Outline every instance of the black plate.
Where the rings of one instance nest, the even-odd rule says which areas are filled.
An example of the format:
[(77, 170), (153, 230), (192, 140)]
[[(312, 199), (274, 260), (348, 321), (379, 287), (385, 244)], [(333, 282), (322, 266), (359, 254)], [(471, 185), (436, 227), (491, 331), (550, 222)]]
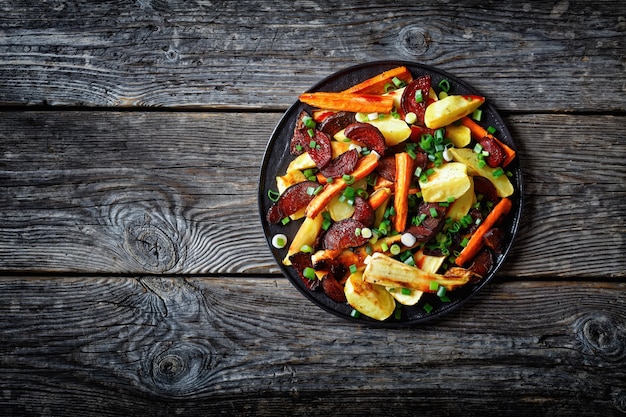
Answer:
[[(415, 324), (440, 317), (456, 309), (488, 283), (500, 268), (509, 252), (520, 222), (522, 206), (522, 176), (518, 157), (506, 168), (514, 175), (510, 178), (516, 192), (511, 196), (513, 207), (502, 227), (506, 232), (506, 242), (501, 254), (496, 256), (494, 265), (485, 278), (478, 283), (467, 285), (457, 290), (448, 292), (449, 302), (441, 302), (435, 294), (424, 294), (421, 300), (414, 306), (402, 306), (402, 313), (399, 319), (392, 317), (383, 322), (361, 315), (357, 318), (351, 317), (352, 307), (345, 303), (337, 303), (320, 291), (313, 292), (307, 289), (293, 268), (283, 266), (282, 261), (288, 248), (277, 250), (271, 244), (272, 236), (278, 233), (284, 233), (290, 240), (295, 235), (302, 221), (292, 222), (285, 226), (269, 224), (266, 220), (266, 214), (272, 203), (268, 196), (268, 190), (276, 190), (275, 176), (284, 175), (289, 162), (294, 158), (288, 151), (297, 115), (304, 109), (310, 112), (311, 107), (298, 101), (287, 110), (273, 132), (266, 149), (260, 173), (259, 192), (259, 202), (260, 216), (267, 242), (278, 265), (293, 285), (315, 304), (327, 311), (354, 322), (371, 324), (386, 327), (401, 327)], [(472, 94), (484, 96), (463, 81), (441, 70), (422, 64), (399, 61), (380, 61), (354, 66), (340, 71), (328, 77), (312, 87), (309, 91), (341, 91), (382, 72), (402, 65), (406, 66), (415, 78), (425, 74), (430, 74), (433, 86), (437, 86), (442, 79), (447, 79), (451, 85), (450, 94)], [(502, 119), (488, 100), (480, 107), (483, 111), (481, 126), (494, 126), (497, 130), (497, 137), (515, 150), (514, 142)], [(427, 303), (433, 306), (428, 314), (423, 307)]]

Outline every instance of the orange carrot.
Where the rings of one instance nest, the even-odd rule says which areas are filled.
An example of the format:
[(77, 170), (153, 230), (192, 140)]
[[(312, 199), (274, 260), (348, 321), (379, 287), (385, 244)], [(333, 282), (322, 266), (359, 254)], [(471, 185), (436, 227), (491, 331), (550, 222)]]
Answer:
[(487, 136), (493, 138), (500, 146), (504, 151), (506, 156), (503, 162), (503, 167), (505, 167), (511, 162), (512, 162), (516, 155), (515, 151), (504, 143), (488, 132), (481, 126), (470, 118), (467, 116), (461, 119), (461, 124), (469, 128), (474, 139), (479, 140)]
[[(310, 218), (315, 218), (323, 210), (333, 197), (337, 195), (345, 189), (349, 185), (344, 178), (338, 178), (329, 183), (328, 183), (320, 193), (316, 195), (306, 208), (305, 215)], [(371, 153), (360, 159), (351, 174), (353, 181), (357, 181), (363, 179), (373, 171), (378, 164), (378, 155), (375, 153)]]
[(406, 152), (402, 152), (395, 155), (396, 169), (396, 173), (394, 185), (394, 202), (395, 216), (393, 220), (394, 227), (398, 232), (402, 232), (405, 230), (408, 213), (408, 197), (411, 178), (413, 174), (412, 169), (413, 158)]
[(393, 107), (393, 97), (369, 94), (334, 92), (316, 92), (312, 93), (304, 93), (299, 96), (299, 101), (321, 109), (343, 111), (370, 113), (390, 113)]
[(375, 94), (380, 95), (385, 93), (385, 86), (390, 83), (393, 83), (393, 78), (398, 78), (407, 84), (412, 81), (412, 75), (408, 69), (404, 66), (400, 66), (381, 73), (356, 85), (343, 91), (345, 93), (358, 93)]
[(380, 188), (374, 191), (369, 197), (368, 202), (374, 211), (379, 207), (389, 198), (391, 194), (391, 190), (385, 187), (384, 188)]
[(512, 203), (510, 199), (506, 198), (502, 198), (493, 208), (471, 237), (466, 246), (460, 253), (454, 262), (459, 266), (461, 266), (475, 257), (483, 246), (483, 236), (503, 218), (507, 215), (512, 207)]

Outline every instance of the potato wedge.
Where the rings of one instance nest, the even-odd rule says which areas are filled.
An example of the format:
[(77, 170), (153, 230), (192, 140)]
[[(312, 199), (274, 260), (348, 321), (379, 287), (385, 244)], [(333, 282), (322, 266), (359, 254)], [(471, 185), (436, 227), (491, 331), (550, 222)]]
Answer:
[(427, 106), (424, 116), (424, 122), (427, 128), (436, 129), (447, 126), (460, 119), (472, 113), (477, 109), (485, 102), (485, 98), (480, 96), (466, 95), (450, 95)]
[(322, 229), (323, 215), (320, 214), (313, 218), (305, 217), (304, 220), (293, 239), (289, 247), (288, 252), (283, 261), (284, 265), (290, 266), (291, 264), (289, 257), (295, 253), (299, 252), (304, 245), (314, 246), (316, 240)]
[(487, 178), (495, 187), (499, 197), (507, 197), (513, 194), (514, 188), (509, 179), (506, 175), (495, 176), (493, 175), (497, 168), (493, 168), (486, 165), (483, 167), (479, 167), (479, 160), (477, 154), (472, 149), (466, 148), (458, 149), (452, 148), (448, 150), (452, 155), (455, 161), (459, 162), (467, 166), (469, 175), (477, 176), (478, 175)]
[(460, 197), (467, 192), (471, 185), (466, 166), (462, 163), (457, 162), (445, 163), (439, 167), (433, 168), (434, 173), (428, 176), (427, 182), (420, 181), (419, 183), (424, 201), (429, 202), (446, 202), (450, 196), (455, 199)]
[(363, 275), (360, 271), (350, 275), (345, 284), (344, 291), (348, 304), (361, 313), (367, 316), (380, 321), (384, 320), (391, 316), (395, 310), (395, 301), (391, 294), (383, 287), (363, 280)]
[(458, 125), (452, 124), (445, 127), (445, 137), (449, 139), (453, 143), (456, 148), (462, 148), (470, 144), (472, 138), (471, 131), (469, 127), (462, 125)]

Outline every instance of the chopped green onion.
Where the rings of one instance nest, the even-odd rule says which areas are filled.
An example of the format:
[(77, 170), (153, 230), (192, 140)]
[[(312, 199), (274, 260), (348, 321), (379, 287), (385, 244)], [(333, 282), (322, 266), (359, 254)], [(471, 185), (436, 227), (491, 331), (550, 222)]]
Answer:
[(477, 109), (473, 112), (472, 117), (473, 119), (477, 121), (481, 121), (482, 117), (482, 111), (481, 109)]
[(439, 83), (438, 85), (441, 90), (447, 93), (450, 89), (450, 84), (448, 80), (446, 79), (442, 79)]
[(353, 176), (348, 174), (344, 174), (342, 177), (342, 178), (346, 183), (347, 184), (353, 184), (355, 180)]
[(303, 271), (303, 276), (309, 280), (312, 280), (316, 279), (315, 269), (314, 269), (310, 267), (305, 267)]
[(353, 265), (350, 265), (349, 269), (351, 274), (353, 274), (357, 272), (357, 266), (355, 264), (351, 264)]
[(496, 132), (496, 128), (492, 126), (490, 126), (486, 129), (488, 133), (493, 134)]
[(477, 166), (480, 168), (484, 168), (486, 165), (486, 161), (482, 160), (480, 160), (477, 162)]
[(405, 122), (408, 124), (415, 124), (417, 120), (417, 116), (414, 112), (410, 112), (405, 115)]
[(331, 226), (332, 222), (330, 219), (324, 219), (322, 223), (322, 229), (326, 231)]
[(423, 101), (423, 97), (422, 90), (420, 89), (416, 91), (415, 96), (415, 102), (417, 103), (421, 103)]
[(483, 146), (479, 143), (477, 143), (474, 147), (473, 149), (475, 153), (480, 154), (482, 152), (483, 148)]
[(424, 311), (426, 311), (426, 313), (430, 313), (433, 309), (433, 307), (428, 303), (426, 303), (423, 307)]
[(387, 93), (396, 89), (395, 85), (391, 83), (386, 83), (384, 87), (384, 92)]
[(393, 77), (392, 80), (393, 84), (397, 87), (399, 88), (405, 86), (406, 84), (406, 83), (397, 77)]
[(430, 213), (431, 217), (435, 218), (439, 215), (438, 214), (437, 210), (433, 207), (431, 207), (429, 211), (430, 211)]
[(290, 221), (290, 217), (286, 216), (288, 217), (284, 217), (281, 221), (281, 224), (284, 225), (288, 224)]
[(440, 297), (440, 298), (445, 296), (446, 294), (446, 287), (444, 286), (439, 286), (439, 288), (437, 290), (437, 296)]
[[(314, 136), (315, 138), (315, 133), (314, 129), (308, 129), (307, 132), (309, 136), (313, 138)], [(312, 149), (315, 146), (311, 146)], [(313, 140), (312, 143), (315, 143)]]
[(400, 320), (401, 318), (402, 311), (400, 307), (398, 306), (399, 307), (394, 310), (394, 317), (396, 320)]
[(317, 145), (316, 141), (315, 140), (311, 140), (309, 143), (309, 147), (312, 149), (315, 149)]
[(492, 175), (496, 178), (501, 176), (505, 174), (504, 170), (500, 167), (495, 170), (494, 170)]
[(276, 191), (270, 189), (267, 193), (269, 199), (273, 202), (275, 202), (279, 200), (280, 194)]
[(287, 243), (287, 239), (286, 235), (282, 234), (277, 234), (273, 236), (272, 240), (272, 244), (275, 248), (280, 249), (284, 248), (285, 247)]
[(404, 295), (411, 295), (412, 292), (411, 289), (407, 288), (402, 288), (401, 294), (402, 293)]
[(354, 318), (358, 318), (360, 316), (360, 312), (355, 309), (352, 309), (351, 314), (350, 312), (350, 316)]
[(301, 252), (308, 253), (312, 253), (314, 249), (310, 245), (306, 244), (304, 244), (300, 249)]
[(385, 242), (384, 242), (381, 244), (381, 248), (383, 252), (384, 252), (388, 251), (389, 247), (387, 243)]
[(312, 129), (316, 127), (316, 124), (312, 117), (308, 116), (304, 116), (302, 119), (303, 124), (308, 128)]
[(431, 281), (429, 285), (429, 290), (432, 291), (437, 291), (439, 287), (439, 285), (437, 281)]
[(460, 246), (465, 247), (466, 247), (469, 242), (469, 239), (470, 238), (466, 237), (461, 241)]
[(401, 247), (397, 244), (392, 244), (391, 248), (390, 246), (390, 251), (392, 255), (397, 255), (400, 253), (401, 249)]

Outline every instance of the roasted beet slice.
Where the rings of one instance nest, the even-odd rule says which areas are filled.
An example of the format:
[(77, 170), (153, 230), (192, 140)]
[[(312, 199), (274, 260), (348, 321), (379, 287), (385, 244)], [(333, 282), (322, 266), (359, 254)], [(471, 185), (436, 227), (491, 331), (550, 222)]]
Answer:
[(490, 251), (484, 248), (474, 259), (472, 263), (468, 268), (469, 270), (482, 277), (485, 277), (493, 264), (493, 257)]
[(290, 215), (307, 206), (314, 196), (312, 193), (308, 193), (307, 190), (311, 187), (314, 189), (320, 185), (316, 182), (312, 181), (305, 181), (293, 185), (287, 188), (279, 198), (269, 209), (267, 215), (267, 221), (274, 224), (279, 222), (285, 217)]
[(344, 290), (344, 286), (339, 283), (333, 276), (327, 275), (321, 281), (321, 286), (324, 293), (330, 298), (334, 301), (340, 303), (346, 302), (346, 299)]
[(477, 195), (483, 195), (484, 199), (496, 203), (499, 199), (499, 195), (498, 197), (497, 191), (493, 183), (486, 178), (479, 176), (473, 176), (474, 186), (474, 190)]
[[(411, 83), (406, 86), (401, 99), (401, 107), (404, 114), (412, 112), (416, 114), (417, 118), (417, 122), (415, 124), (422, 126), (424, 125), (424, 114), (427, 106), (431, 81), (430, 75), (423, 75), (413, 80)], [(421, 97), (419, 103), (416, 99), (416, 95)]]
[(486, 151), (490, 154), (485, 158), (485, 161), (490, 167), (495, 168), (501, 166), (504, 161), (506, 157), (506, 153), (503, 149), (492, 136), (488, 135), (478, 141), (485, 151)]
[(492, 228), (486, 232), (483, 236), (483, 240), (486, 246), (488, 247), (496, 253), (501, 253), (503, 247), (504, 239), (504, 231), (499, 228)]
[(332, 153), (331, 140), (329, 136), (320, 130), (314, 130), (315, 134), (306, 144), (305, 149), (318, 168), (322, 168), (330, 162), (332, 158)]
[(395, 156), (386, 157), (380, 158), (378, 164), (376, 168), (376, 172), (383, 178), (391, 182), (395, 181), (396, 167)]
[(375, 220), (375, 212), (371, 206), (368, 201), (358, 196), (354, 199), (354, 206), (355, 210), (352, 216), (352, 219), (356, 220), (363, 224), (366, 227), (371, 227)]
[(308, 116), (310, 116), (306, 111), (302, 110), (297, 118), (292, 137), (290, 143), (290, 153), (297, 156), (305, 152), (311, 139), (307, 132), (307, 128), (304, 124), (303, 119)]
[(324, 248), (330, 250), (341, 249), (345, 249), (362, 245), (366, 243), (368, 239), (357, 233), (357, 229), (363, 229), (365, 226), (360, 222), (351, 218), (347, 219), (341, 220), (332, 224), (324, 235), (323, 244)]
[(327, 134), (332, 137), (341, 130), (346, 128), (349, 124), (355, 123), (355, 113), (351, 112), (340, 111), (332, 114), (325, 118), (322, 122), (318, 127), (321, 131)]
[[(418, 208), (418, 215), (423, 215), (425, 216), (419, 226), (412, 225), (405, 231), (411, 234), (416, 238), (418, 242), (426, 242), (428, 241), (441, 230), (445, 222), (445, 215), (447, 208), (439, 205), (438, 203), (421, 203)], [(431, 208), (436, 211), (437, 216), (433, 217), (431, 212)]]
[(367, 147), (368, 149), (376, 152), (380, 155), (383, 156), (386, 150), (386, 143), (384, 137), (378, 128), (370, 124), (357, 122), (350, 125), (345, 129), (344, 133), (347, 138), (360, 143)]
[(357, 163), (359, 158), (359, 152), (355, 149), (351, 149), (332, 160), (325, 166), (320, 169), (321, 174), (328, 178), (338, 178), (353, 171)]
[(306, 286), (310, 290), (316, 290), (319, 286), (319, 280), (317, 279), (310, 280), (304, 276), (304, 270), (308, 267), (312, 267), (311, 255), (307, 253), (303, 252), (297, 252), (289, 257), (293, 267)]

